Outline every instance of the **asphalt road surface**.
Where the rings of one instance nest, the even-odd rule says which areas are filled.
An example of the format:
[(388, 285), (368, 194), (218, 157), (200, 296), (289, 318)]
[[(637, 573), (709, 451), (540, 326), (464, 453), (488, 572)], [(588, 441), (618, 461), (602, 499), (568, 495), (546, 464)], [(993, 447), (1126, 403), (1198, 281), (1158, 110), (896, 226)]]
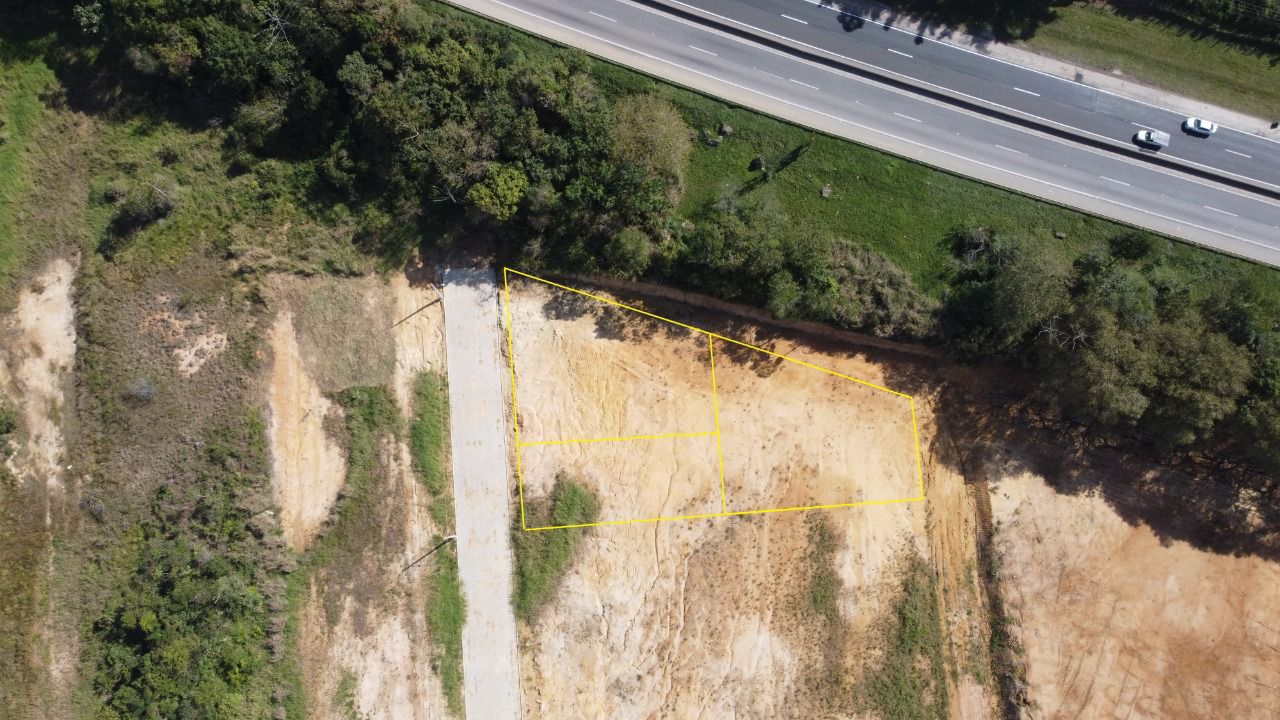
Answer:
[(1280, 142), (1225, 126), (1207, 139), (1182, 131), (1185, 115), (1021, 66), (877, 21), (884, 15), (877, 4), (858, 0), (656, 0), (661, 3), (699, 12), (752, 32), (791, 41), (867, 68), (911, 81), (1097, 138), (1128, 145), (1136, 131), (1146, 128), (1162, 130), (1173, 136), (1170, 147), (1162, 151), (1162, 155), (1273, 189), (1280, 189)]
[[(624, 0), (451, 0), (454, 4), (620, 63), (733, 102), (939, 167), (1090, 212), (1209, 246), (1280, 267), (1280, 202), (1192, 177), (1117, 154), (1063, 140), (814, 63)], [(1192, 140), (1178, 137), (1175, 146), (1190, 145)], [(832, 13), (820, 7), (813, 12)]]
[(520, 681), (515, 619), (511, 600), (513, 568), (510, 541), (509, 481), (505, 403), (506, 374), (501, 370), (501, 331), (495, 276), (492, 270), (467, 269), (445, 271), (443, 289), (446, 323), (445, 332), (450, 403), (450, 421), (459, 571), (467, 611), (462, 633), (465, 710), (471, 720), (519, 720), (521, 716)]

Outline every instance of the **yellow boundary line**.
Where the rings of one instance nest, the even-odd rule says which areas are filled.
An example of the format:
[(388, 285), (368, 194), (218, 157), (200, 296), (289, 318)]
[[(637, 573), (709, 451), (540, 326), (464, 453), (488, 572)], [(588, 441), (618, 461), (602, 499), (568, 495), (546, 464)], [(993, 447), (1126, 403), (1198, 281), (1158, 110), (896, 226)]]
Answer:
[(704, 437), (718, 434), (718, 430), (689, 433), (677, 433), (612, 437), (581, 439), (518, 442), (520, 447), (556, 445), (597, 443), (602, 442), (616, 442), (638, 440), (650, 440), (674, 438), (683, 438)]
[(924, 497), (919, 497), (864, 501), (859, 502), (815, 505), (765, 509), (723, 512), (664, 517), (602, 521), (591, 523), (530, 527), (524, 530), (532, 531), (609, 526), (670, 521), (754, 515), (799, 511), (888, 505), (923, 501)]
[(777, 358), (788, 361), (897, 396), (907, 398), (911, 396), (873, 383), (839, 373), (832, 370), (768, 350), (760, 347), (667, 318), (600, 296), (579, 290), (514, 269), (504, 267), (504, 283), (507, 271), (533, 280), (613, 305), (659, 320), (707, 335), (711, 337), (764, 353)]
[(508, 275), (509, 268), (503, 267), (504, 305), (508, 339), (508, 353), (511, 377), (511, 389), (513, 408), (513, 423), (515, 430), (516, 452), (516, 465), (518, 484), (518, 493), (520, 508), (520, 519), (522, 529), (528, 530), (525, 514), (525, 504), (523, 496), (523, 484), (520, 435), (514, 348), (510, 307), (510, 299)]
[(713, 408), (715, 423), (715, 431), (721, 493), (722, 499), (722, 512), (728, 512), (726, 487), (724, 473), (724, 466), (721, 439), (721, 432), (718, 409), (718, 396), (715, 372), (714, 339), (708, 336), (708, 342), (712, 388)]
[[(668, 521), (767, 514), (785, 512), (887, 505), (924, 501), (925, 486), (914, 396), (896, 391), (747, 343), (667, 318), (597, 295), (580, 290), (504, 266), (503, 275), (505, 315), (508, 339), (508, 352), (512, 384), (513, 422), (515, 426), (516, 460), (521, 526), (524, 531), (536, 531), (622, 525)], [(728, 511), (718, 407), (718, 395), (715, 377), (714, 344), (715, 339), (721, 340), (906, 399), (910, 402), (913, 438), (920, 493), (918, 497), (739, 511)], [(520, 442), (514, 346), (510, 305), (509, 272), (517, 275), (706, 335), (708, 339), (713, 395), (713, 409), (716, 427), (715, 431), (569, 440)], [(716, 435), (723, 512), (663, 517), (599, 521), (590, 523), (529, 527), (526, 523), (521, 455), (521, 448), (531, 446), (688, 437), (703, 437)]]

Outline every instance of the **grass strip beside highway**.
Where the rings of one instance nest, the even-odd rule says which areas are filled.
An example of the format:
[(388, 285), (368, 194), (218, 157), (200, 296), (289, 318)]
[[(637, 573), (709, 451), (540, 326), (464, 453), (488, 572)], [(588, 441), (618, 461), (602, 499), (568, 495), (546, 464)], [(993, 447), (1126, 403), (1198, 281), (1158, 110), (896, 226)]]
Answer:
[(1038, 28), (1034, 36), (1024, 43), (1027, 49), (1107, 72), (1117, 72), (1126, 78), (1274, 121), (1280, 117), (1280, 63), (1275, 62), (1280, 53), (1270, 56), (1208, 36), (1202, 37), (1154, 19), (1125, 18), (1107, 5), (1077, 3), (1054, 9), (1055, 20)]

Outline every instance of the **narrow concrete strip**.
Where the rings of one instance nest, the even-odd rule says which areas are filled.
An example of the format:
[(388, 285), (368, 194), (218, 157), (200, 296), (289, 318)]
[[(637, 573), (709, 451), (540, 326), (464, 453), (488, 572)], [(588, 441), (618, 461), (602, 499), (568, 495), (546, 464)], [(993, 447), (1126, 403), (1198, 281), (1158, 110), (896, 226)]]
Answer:
[(495, 274), (487, 269), (452, 269), (444, 271), (444, 297), (451, 436), (459, 569), (467, 616), (463, 629), (464, 699), (469, 720), (519, 720), (521, 716), (520, 680), (516, 628), (512, 605), (512, 565), (505, 409), (506, 375), (502, 372), (500, 308)]

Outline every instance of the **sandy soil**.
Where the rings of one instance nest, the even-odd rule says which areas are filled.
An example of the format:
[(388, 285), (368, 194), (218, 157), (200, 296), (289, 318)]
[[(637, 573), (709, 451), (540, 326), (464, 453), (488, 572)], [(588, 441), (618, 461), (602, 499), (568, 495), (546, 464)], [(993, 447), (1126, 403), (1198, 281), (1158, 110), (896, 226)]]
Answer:
[(200, 370), (205, 364), (223, 353), (229, 344), (227, 334), (208, 324), (199, 312), (185, 313), (180, 309), (177, 298), (163, 293), (155, 299), (164, 309), (150, 314), (143, 319), (142, 328), (159, 336), (168, 346), (177, 364), (180, 375), (190, 377)]
[[(729, 510), (740, 511), (915, 498), (921, 495), (912, 428), (910, 399), (798, 364), (722, 341), (715, 341), (717, 394)], [(882, 370), (865, 363), (815, 353), (802, 347), (778, 348), (789, 357), (879, 385), (886, 383)]]
[[(309, 596), (300, 613), (299, 647), (307, 690), (309, 718), (347, 720), (350, 710), (333, 702), (344, 676), (354, 679), (354, 711), (367, 720), (398, 718), (420, 720), (448, 717), (443, 692), (432, 665), (435, 652), (426, 632), (427, 595), (424, 581), (427, 562), (404, 573), (403, 568), (430, 548), (434, 536), (448, 531), (435, 527), (429, 512), (430, 498), (413, 471), (408, 446), (401, 440), (387, 442), (380, 453), (387, 480), (374, 502), (386, 509), (374, 548), (344, 548), (342, 555), (356, 554), (355, 566), (321, 567), (311, 579)], [(369, 278), (352, 279), (349, 288), (326, 288), (337, 298), (356, 298), (368, 314), (361, 320), (370, 330), (395, 339), (393, 375), (386, 378), (381, 360), (375, 359), (364, 378), (356, 372), (357, 364), (343, 359), (326, 371), (330, 380), (374, 384), (390, 381), (396, 401), (406, 417), (411, 411), (413, 381), (420, 372), (431, 370), (443, 372), (443, 311), (433, 291), (400, 275), (385, 284)], [(311, 356), (309, 363), (298, 350), (298, 341), (272, 333), (272, 342), (279, 359), (282, 346), (293, 367), (288, 378), (306, 378), (306, 367), (317, 367), (339, 355), (359, 358), (359, 349), (344, 345), (342, 333), (308, 335), (302, 344)], [(319, 422), (330, 407), (314, 381), (285, 379), (285, 393), (296, 397), (289, 417), (293, 431), (313, 440), (312, 448), (329, 442)], [(322, 515), (317, 504), (307, 506), (322, 523), (346, 473), (342, 458), (324, 450), (320, 455), (325, 476), (336, 476), (336, 486), (324, 485), (326, 502)], [(290, 278), (281, 304), (309, 293), (305, 283)]]
[(332, 414), (340, 417), (341, 411), (325, 397), (303, 367), (290, 311), (280, 313), (272, 327), (269, 338), (273, 359), (269, 390), (270, 418), (268, 432), (271, 449), (273, 486), (284, 535), (290, 547), (300, 553), (315, 538), (326, 519), (345, 478), (345, 459), (341, 450), (326, 433), (324, 420)]
[(10, 339), (2, 350), (4, 362), (0, 363), (0, 387), (17, 400), (25, 435), (25, 444), (9, 461), (16, 478), (42, 482), (53, 492), (61, 492), (66, 450), (61, 426), (64, 408), (66, 385), (75, 357), (74, 308), (71, 291), (75, 273), (75, 266), (64, 258), (52, 262), (30, 287), (20, 292), (17, 307), (13, 315)]
[[(899, 580), (899, 562), (908, 550), (930, 555), (923, 502), (862, 508), (664, 522), (562, 531), (584, 533), (580, 556), (537, 624), (522, 631), (523, 692), (526, 718), (669, 718), (850, 717), (847, 700), (828, 695), (832, 675), (856, 679)], [(918, 495), (909, 408), (898, 398), (756, 353), (716, 347), (716, 369), (730, 506), (739, 507)], [(653, 432), (696, 432), (715, 429), (707, 338), (558, 297), (545, 286), (521, 282), (513, 284), (512, 306), (522, 440)], [(714, 436), (524, 447), (521, 456), (528, 499), (547, 493), (554, 470), (567, 468), (596, 489), (605, 519), (711, 508), (720, 502)], [(837, 538), (838, 607), (843, 623), (832, 626), (808, 610), (809, 528), (816, 517), (825, 517)], [(883, 381), (886, 369), (859, 353), (826, 352), (785, 341), (776, 350), (871, 381)]]
[[(818, 505), (912, 498), (920, 495), (909, 399), (800, 364), (806, 362), (883, 386), (883, 370), (853, 358), (832, 358), (793, 344), (779, 350), (801, 362), (792, 362), (539, 283), (515, 279), (510, 305), (521, 443), (520, 460), (525, 494), (535, 497), (547, 494), (559, 469), (568, 469), (607, 488), (601, 520), (621, 520)], [(612, 438), (677, 433), (697, 436), (558, 444), (567, 440)]]
[(1029, 696), (1036, 706), (1033, 718), (1064, 718), (1280, 718), (1280, 565), (1253, 556), (1231, 557), (1198, 550), (1181, 541), (1161, 542), (1148, 526), (1127, 524), (1102, 497), (1057, 494), (1043, 479), (1006, 455), (993, 473), (992, 509), (999, 526), (995, 541), (1003, 556), (1004, 592), (1025, 650)]

